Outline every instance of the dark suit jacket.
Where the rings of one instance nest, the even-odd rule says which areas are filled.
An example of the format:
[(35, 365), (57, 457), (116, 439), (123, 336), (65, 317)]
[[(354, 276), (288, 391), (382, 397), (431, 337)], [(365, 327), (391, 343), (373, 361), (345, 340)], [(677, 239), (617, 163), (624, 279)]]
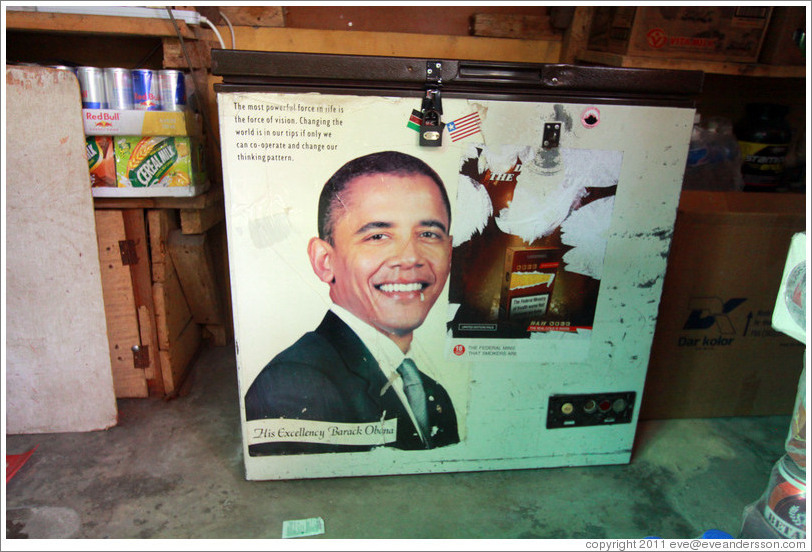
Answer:
[[(245, 394), (246, 420), (283, 418), (346, 423), (367, 423), (380, 421), (384, 412), (386, 419), (397, 418), (397, 440), (389, 445), (401, 449), (421, 449), (439, 447), (459, 442), (455, 411), (447, 393), (439, 383), (421, 373), (426, 395), (432, 399), (429, 403), (429, 426), (437, 428), (428, 447), (423, 444), (408, 414), (391, 385), (381, 397), (380, 392), (387, 381), (377, 362), (357, 335), (332, 311), (328, 311), (318, 328), (306, 334), (290, 347), (277, 355), (259, 374)], [(372, 446), (336, 445), (288, 442), (251, 445), (248, 450), (251, 456), (274, 454), (337, 452), (370, 450)]]

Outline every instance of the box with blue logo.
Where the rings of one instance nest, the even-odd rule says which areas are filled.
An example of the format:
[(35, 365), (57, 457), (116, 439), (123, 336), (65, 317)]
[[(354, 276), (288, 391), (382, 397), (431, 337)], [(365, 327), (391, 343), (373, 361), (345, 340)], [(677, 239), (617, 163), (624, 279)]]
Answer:
[(695, 418), (729, 416), (788, 415), (792, 413), (804, 351), (803, 344), (773, 327), (772, 318), (792, 237), (805, 229), (805, 196), (800, 194), (682, 191), (651, 353), (641, 413), (643, 419)]

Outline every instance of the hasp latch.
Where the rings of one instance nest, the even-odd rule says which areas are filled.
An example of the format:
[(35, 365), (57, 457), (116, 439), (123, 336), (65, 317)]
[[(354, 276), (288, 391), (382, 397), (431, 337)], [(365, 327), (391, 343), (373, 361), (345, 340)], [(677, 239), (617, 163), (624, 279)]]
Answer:
[(146, 345), (134, 345), (131, 349), (133, 356), (133, 362), (134, 368), (140, 369), (144, 369), (149, 368), (150, 362), (149, 347)]
[(553, 122), (544, 124), (542, 147), (545, 149), (557, 148), (559, 146), (561, 131), (561, 122)]
[(422, 120), (419, 133), (419, 145), (426, 147), (438, 147), (442, 145), (442, 136), (444, 125), (442, 121), (442, 99), (441, 95), (442, 77), (442, 61), (428, 61), (426, 69), (426, 86), (421, 108)]

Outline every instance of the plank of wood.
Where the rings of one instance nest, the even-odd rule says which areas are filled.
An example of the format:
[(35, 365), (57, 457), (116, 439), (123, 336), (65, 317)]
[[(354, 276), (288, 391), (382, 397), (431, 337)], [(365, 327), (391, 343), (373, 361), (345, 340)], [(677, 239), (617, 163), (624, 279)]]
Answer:
[(106, 198), (98, 197), (94, 198), (94, 208), (99, 209), (131, 209), (135, 208), (158, 209), (202, 209), (219, 201), (223, 201), (223, 189), (220, 185), (212, 187), (204, 193), (193, 197), (150, 197), (116, 198), (110, 197)]
[(152, 279), (154, 283), (163, 282), (167, 279), (167, 274), (173, 272), (174, 268), (166, 248), (166, 241), (170, 232), (178, 227), (177, 216), (175, 211), (167, 209), (151, 209), (147, 211), (147, 222), (149, 234), (150, 253), (152, 270)]
[(612, 53), (587, 50), (577, 53), (577, 59), (581, 61), (619, 67), (665, 69), (690, 70), (699, 70), (709, 73), (739, 76), (753, 76), (783, 78), (805, 78), (805, 66), (779, 66), (732, 62), (710, 61), (623, 55)]
[(122, 263), (119, 242), (126, 239), (123, 217), (121, 211), (105, 210), (107, 211), (95, 211), (95, 217), (98, 240), (101, 280), (113, 377), (114, 390), (116, 398), (143, 398), (148, 396), (147, 382), (144, 370), (135, 368), (132, 347), (140, 344), (140, 334), (133, 292), (132, 279), (129, 267)]
[(223, 6), (218, 8), (221, 13), (225, 15), (234, 26), (284, 27), (285, 23), (283, 9), (281, 6), (251, 6), (229, 7)]
[(209, 325), (205, 328), (210, 331), (211, 343), (216, 346), (225, 346), (233, 341), (233, 317), (231, 301), (231, 290), (226, 225), (222, 223), (207, 232), (207, 238), (212, 255), (223, 312), (223, 325)]
[[(39, 31), (51, 31), (71, 33), (100, 33), (114, 35), (152, 36), (161, 36), (176, 37), (177, 33), (169, 19), (71, 14), (6, 10), (6, 28)], [(195, 39), (200, 36), (182, 20), (176, 19), (177, 24), (182, 36), (187, 39)], [(210, 39), (215, 37), (209, 30), (204, 36)]]
[(202, 342), (200, 325), (190, 321), (169, 349), (160, 351), (161, 364), (163, 368), (164, 385), (167, 395), (175, 395), (179, 390), (187, 376), (193, 360), (198, 353)]
[(135, 305), (139, 315), (141, 334), (141, 346), (149, 346), (149, 365), (145, 370), (150, 396), (163, 396), (165, 393), (158, 351), (157, 329), (155, 321), (155, 310), (152, 289), (152, 278), (150, 272), (148, 246), (146, 232), (145, 214), (143, 209), (124, 209), (122, 212), (127, 239), (133, 241), (136, 257), (135, 262), (129, 266), (132, 277)]
[(193, 318), (180, 285), (176, 271), (172, 270), (166, 281), (153, 283), (153, 296), (155, 307), (155, 317), (159, 350), (171, 350), (176, 342), (178, 337)]
[(475, 13), (519, 13), (527, 15), (545, 15), (552, 9), (541, 5), (533, 5), (513, 6), (508, 3), (490, 3), (502, 5), (465, 5), (461, 2), (412, 3), (412, 5), (390, 5), (399, 3), (389, 3), (385, 6), (345, 5), (335, 2), (317, 6), (289, 5), (284, 6), (285, 26), (291, 28), (353, 31), (372, 31), (457, 36), (470, 36), (471, 16)]
[(185, 234), (181, 231), (175, 230), (170, 233), (167, 242), (168, 249), (178, 275), (183, 293), (186, 298), (195, 321), (200, 324), (223, 324), (223, 318), (215, 271), (211, 253), (208, 247), (205, 234)]
[(184, 234), (202, 234), (225, 219), (224, 208), (224, 204), (221, 200), (221, 202), (207, 206), (202, 209), (180, 209), (181, 228)]
[(562, 31), (554, 29), (551, 25), (549, 16), (539, 16), (512, 14), (478, 13), (472, 16), (472, 32), (473, 36), (504, 38), (521, 39), (561, 39)]
[[(185, 55), (179, 39), (172, 37), (162, 37), (163, 51), (163, 67), (168, 68), (179, 69), (185, 71), (189, 71), (189, 64)], [(220, 47), (219, 42), (195, 41), (185, 40), (183, 45), (186, 49), (193, 68), (211, 68), (211, 47)]]
[(519, 40), (499, 38), (454, 36), (402, 33), (351, 31), (330, 31), (306, 29), (259, 27), (239, 27), (237, 31), (237, 43), (241, 49), (294, 52), (304, 52), (367, 55), (380, 55), (414, 57), (550, 63), (557, 63), (560, 56), (561, 40)]
[(576, 62), (578, 53), (587, 49), (589, 30), (595, 7), (577, 6), (575, 10), (572, 20), (567, 30), (565, 31), (562, 43), (560, 63), (572, 64)]

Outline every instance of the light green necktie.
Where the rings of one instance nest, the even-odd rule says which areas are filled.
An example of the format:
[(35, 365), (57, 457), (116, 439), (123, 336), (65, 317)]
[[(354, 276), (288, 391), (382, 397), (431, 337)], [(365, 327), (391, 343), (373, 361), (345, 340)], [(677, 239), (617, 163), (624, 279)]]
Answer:
[(428, 414), (426, 404), (426, 397), (421, 378), (415, 363), (410, 358), (405, 358), (397, 370), (403, 381), (404, 391), (408, 400), (423, 437), (424, 441), (428, 441), (429, 437), (428, 428)]

